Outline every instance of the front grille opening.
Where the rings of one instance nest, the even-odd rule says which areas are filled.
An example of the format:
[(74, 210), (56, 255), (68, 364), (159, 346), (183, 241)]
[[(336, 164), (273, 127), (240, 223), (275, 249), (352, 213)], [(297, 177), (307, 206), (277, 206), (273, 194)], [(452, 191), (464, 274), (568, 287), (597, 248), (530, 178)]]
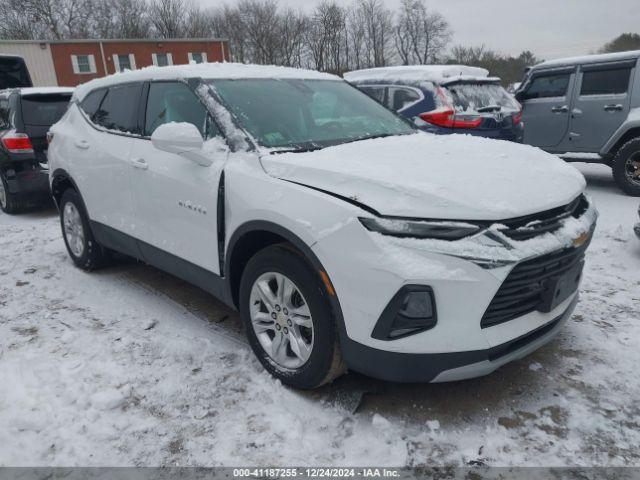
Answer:
[(588, 201), (584, 195), (581, 195), (568, 205), (543, 212), (513, 219), (501, 222), (507, 227), (499, 230), (501, 233), (514, 240), (521, 241), (530, 239), (547, 233), (551, 233), (557, 230), (561, 227), (564, 220), (570, 217), (578, 218), (584, 214), (588, 208)]
[(584, 260), (587, 243), (579, 248), (566, 249), (534, 258), (516, 265), (501, 286), (486, 311), (481, 321), (481, 328), (486, 328), (510, 321), (539, 309), (543, 303), (543, 295), (551, 278), (560, 276), (568, 272)]

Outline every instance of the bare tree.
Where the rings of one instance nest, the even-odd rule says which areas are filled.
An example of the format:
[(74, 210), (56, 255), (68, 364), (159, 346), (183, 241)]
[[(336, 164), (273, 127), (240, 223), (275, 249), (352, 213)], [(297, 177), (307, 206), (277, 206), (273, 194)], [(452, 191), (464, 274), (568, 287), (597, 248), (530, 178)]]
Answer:
[(365, 27), (365, 38), (364, 45), (369, 55), (368, 62), (369, 66), (380, 67), (385, 66), (391, 62), (393, 54), (392, 49), (393, 27), (393, 12), (386, 8), (381, 0), (357, 0), (355, 8), (360, 11)]
[(185, 0), (152, 0), (149, 6), (149, 17), (156, 34), (161, 38), (178, 38), (184, 36), (185, 27), (184, 16), (183, 12), (187, 10), (188, 6)]
[(312, 15), (308, 38), (312, 62), (316, 69), (338, 73), (342, 73), (347, 69), (349, 48), (347, 30), (347, 11), (334, 0), (324, 0), (317, 6)]
[(429, 12), (423, 0), (402, 0), (398, 19), (395, 29), (395, 42), (398, 53), (403, 64), (426, 64), (435, 62), (451, 39), (451, 31), (447, 20), (437, 12)]
[(280, 49), (280, 64), (287, 66), (302, 67), (306, 53), (306, 48), (305, 37), (310, 23), (308, 18), (304, 13), (291, 9), (287, 9), (280, 15), (279, 26), (281, 40)]

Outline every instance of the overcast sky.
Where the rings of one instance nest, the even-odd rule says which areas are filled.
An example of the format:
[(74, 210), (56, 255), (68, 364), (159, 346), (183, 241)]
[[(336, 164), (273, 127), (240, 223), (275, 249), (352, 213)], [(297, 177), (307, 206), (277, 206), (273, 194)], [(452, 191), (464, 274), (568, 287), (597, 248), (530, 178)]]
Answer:
[[(454, 31), (453, 44), (474, 45), (484, 44), (488, 47), (505, 53), (516, 54), (525, 49), (532, 50), (539, 58), (547, 59), (591, 53), (622, 32), (640, 32), (640, 0), (426, 0), (429, 6), (446, 16)], [(279, 0), (281, 4), (298, 8), (311, 9), (318, 0)], [(384, 0), (390, 8), (396, 8), (400, 0)], [(217, 4), (217, 0), (199, 0), (203, 6)], [(226, 0), (230, 5), (236, 0)], [(351, 4), (345, 0), (344, 5)]]

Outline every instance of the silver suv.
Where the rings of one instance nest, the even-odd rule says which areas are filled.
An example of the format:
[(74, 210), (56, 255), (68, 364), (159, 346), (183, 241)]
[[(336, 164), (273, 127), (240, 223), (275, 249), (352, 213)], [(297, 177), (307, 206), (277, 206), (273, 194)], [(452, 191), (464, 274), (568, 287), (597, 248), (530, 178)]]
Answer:
[[(548, 61), (533, 67), (527, 74), (524, 82), (516, 94), (516, 98), (522, 103), (525, 128), (524, 142), (541, 148), (547, 151), (583, 161), (593, 161), (610, 165), (616, 182), (629, 195), (640, 196), (640, 77), (638, 66), (640, 51), (627, 52)], [(597, 154), (590, 157), (583, 154)]]

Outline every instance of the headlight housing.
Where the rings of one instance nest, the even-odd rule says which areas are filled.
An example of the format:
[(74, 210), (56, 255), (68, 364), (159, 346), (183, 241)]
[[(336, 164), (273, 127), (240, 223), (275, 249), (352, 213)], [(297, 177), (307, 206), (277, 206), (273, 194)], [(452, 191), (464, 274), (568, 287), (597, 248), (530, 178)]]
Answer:
[(371, 218), (359, 217), (360, 222), (370, 231), (376, 232), (384, 235), (388, 235), (396, 237), (417, 238), (426, 238), (452, 241), (468, 237), (483, 231), (483, 227), (465, 222), (449, 221), (430, 221), (396, 218)]

